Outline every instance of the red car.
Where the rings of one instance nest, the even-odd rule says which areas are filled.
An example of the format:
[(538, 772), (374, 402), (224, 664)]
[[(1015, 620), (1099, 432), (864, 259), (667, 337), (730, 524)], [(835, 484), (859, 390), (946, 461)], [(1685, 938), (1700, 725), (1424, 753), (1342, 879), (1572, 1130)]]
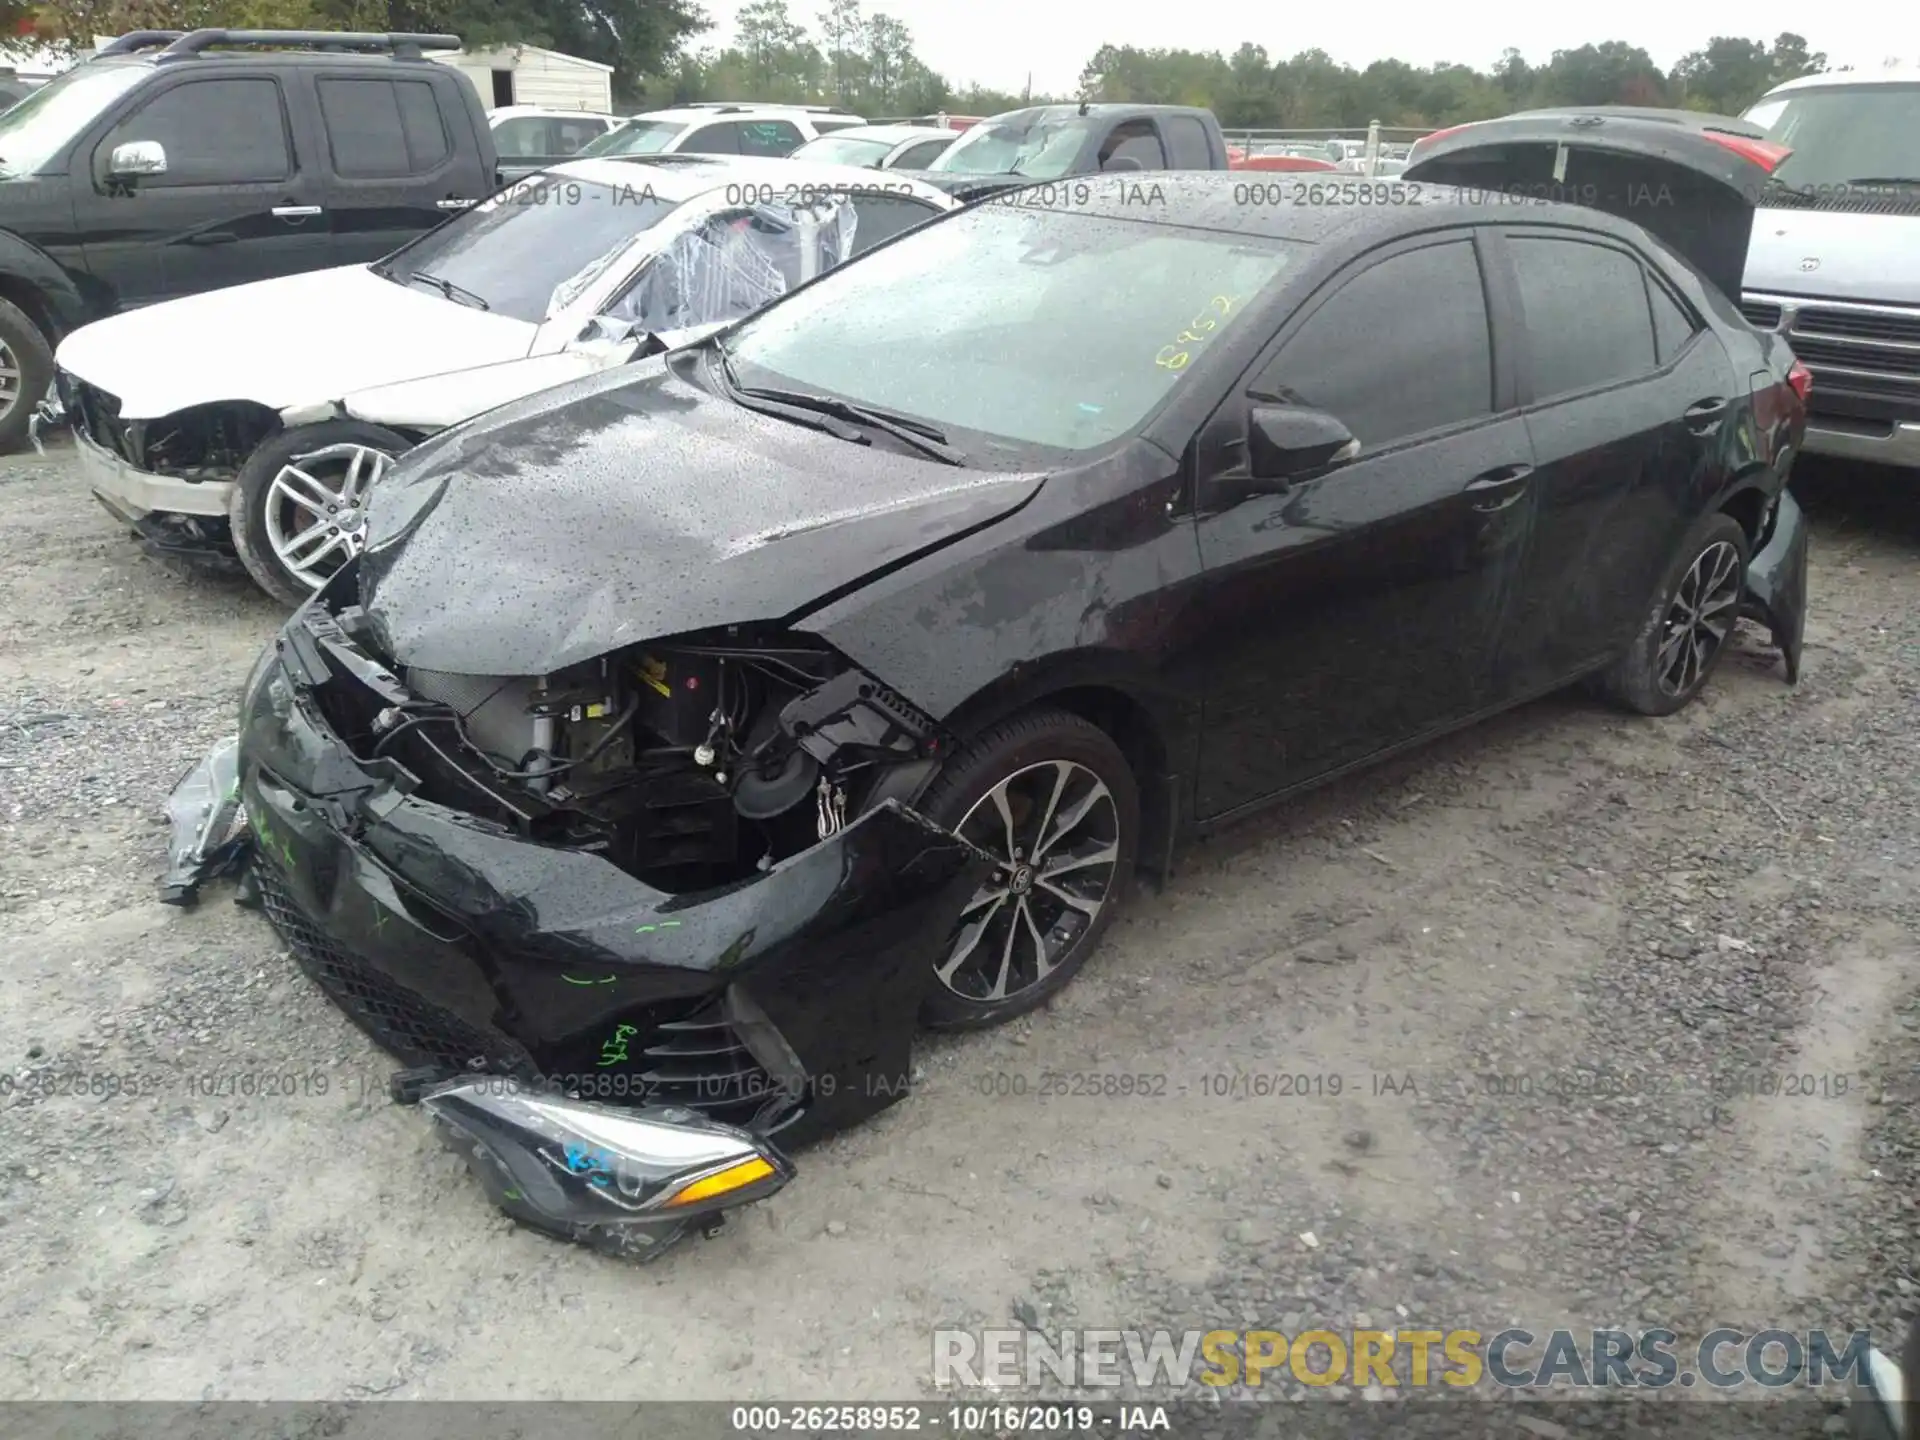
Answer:
[(1292, 172), (1334, 171), (1336, 167), (1332, 162), (1308, 157), (1285, 155), (1263, 155), (1247, 156), (1235, 146), (1229, 149), (1229, 170), (1244, 170)]

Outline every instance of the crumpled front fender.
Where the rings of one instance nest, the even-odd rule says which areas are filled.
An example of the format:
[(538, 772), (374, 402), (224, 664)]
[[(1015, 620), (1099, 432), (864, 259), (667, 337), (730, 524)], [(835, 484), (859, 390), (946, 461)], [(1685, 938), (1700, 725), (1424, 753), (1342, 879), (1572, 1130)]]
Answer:
[(1800, 672), (1806, 614), (1809, 531), (1804, 514), (1790, 491), (1781, 491), (1770, 535), (1760, 551), (1751, 557), (1747, 573), (1745, 613), (1767, 625), (1784, 658), (1788, 684), (1797, 684)]

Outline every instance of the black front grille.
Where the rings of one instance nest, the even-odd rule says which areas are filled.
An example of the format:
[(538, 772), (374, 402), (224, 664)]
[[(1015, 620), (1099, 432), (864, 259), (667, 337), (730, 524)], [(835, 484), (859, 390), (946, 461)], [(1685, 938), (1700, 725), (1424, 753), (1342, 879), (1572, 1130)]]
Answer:
[(1798, 310), (1794, 325), (1794, 336), (1828, 336), (1920, 345), (1920, 312), (1909, 314), (1809, 306)]
[(1782, 318), (1782, 307), (1777, 304), (1754, 301), (1743, 301), (1740, 308), (1748, 322), (1761, 330), (1772, 330), (1778, 327)]
[(772, 1097), (775, 1082), (750, 1052), (725, 1017), (719, 1001), (712, 1001), (683, 1019), (659, 1023), (640, 1052), (649, 1103), (696, 1109), (732, 1123), (744, 1123)]
[(333, 941), (312, 922), (272, 864), (261, 859), (253, 867), (264, 910), (302, 968), (375, 1041), (409, 1065), (530, 1075), (534, 1068), (524, 1050), (504, 1035), (483, 1031), (404, 986)]
[(1796, 333), (1791, 338), (1791, 347), (1796, 357), (1817, 373), (1824, 366), (1894, 377), (1920, 377), (1920, 349), (1902, 350), (1871, 346), (1840, 340), (1824, 340)]

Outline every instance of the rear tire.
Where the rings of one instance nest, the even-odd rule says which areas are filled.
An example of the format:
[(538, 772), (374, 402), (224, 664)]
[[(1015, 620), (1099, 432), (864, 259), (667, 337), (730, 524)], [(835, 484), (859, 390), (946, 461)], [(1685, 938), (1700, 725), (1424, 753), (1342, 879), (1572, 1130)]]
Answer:
[(1742, 526), (1728, 514), (1716, 512), (1699, 521), (1660, 584), (1627, 651), (1597, 678), (1596, 688), (1608, 699), (1634, 713), (1663, 717), (1678, 712), (1702, 691), (1724, 657), (1738, 619), (1749, 558), (1749, 540)]
[[(411, 443), (396, 432), (356, 420), (334, 420), (281, 432), (262, 443), (242, 467), (231, 495), (229, 515), (233, 544), (246, 570), (263, 590), (291, 608), (304, 604), (332, 572), (358, 551), (364, 531), (365, 491)], [(339, 527), (328, 525), (336, 516), (325, 509), (329, 501), (339, 502)], [(315, 457), (297, 468), (292, 462), (301, 456)], [(301, 557), (311, 561), (311, 569), (294, 564)], [(293, 543), (308, 535), (314, 537), (297, 548)]]
[(0, 454), (17, 453), (26, 443), (33, 416), (52, 383), (55, 368), (52, 349), (48, 341), (28, 315), (12, 303), (0, 299)]
[(1137, 784), (1122, 752), (1105, 732), (1081, 717), (1058, 709), (1037, 709), (1008, 719), (980, 734), (947, 762), (915, 808), (988, 850), (1004, 863), (975, 896), (936, 957), (921, 1020), (932, 1028), (966, 1030), (992, 1027), (1036, 1008), (1066, 986), (1096, 948), (1124, 899), (1133, 874), (1141, 824)]

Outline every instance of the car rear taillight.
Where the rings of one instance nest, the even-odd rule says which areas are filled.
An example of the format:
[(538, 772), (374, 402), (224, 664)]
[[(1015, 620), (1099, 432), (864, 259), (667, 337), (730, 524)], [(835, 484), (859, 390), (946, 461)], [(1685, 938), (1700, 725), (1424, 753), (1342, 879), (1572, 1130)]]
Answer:
[(1770, 174), (1792, 153), (1790, 148), (1770, 141), (1709, 130), (1704, 132), (1708, 138), (1757, 165)]
[(1813, 376), (1804, 364), (1796, 360), (1788, 371), (1787, 382), (1803, 403), (1808, 402), (1813, 384)]

